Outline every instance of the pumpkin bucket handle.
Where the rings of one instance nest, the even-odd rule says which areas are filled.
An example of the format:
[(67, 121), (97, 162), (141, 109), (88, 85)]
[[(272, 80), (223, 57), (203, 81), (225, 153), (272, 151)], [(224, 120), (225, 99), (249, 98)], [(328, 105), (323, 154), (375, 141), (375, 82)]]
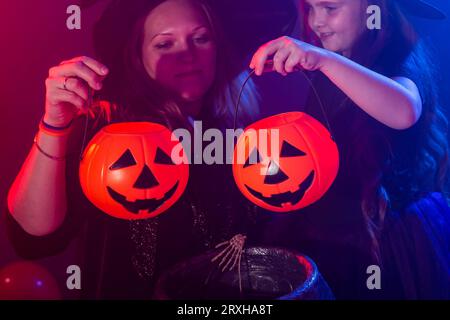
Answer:
[[(334, 137), (333, 132), (330, 125), (329, 120), (324, 107), (321, 99), (314, 85), (311, 80), (306, 74), (305, 72), (297, 67), (295, 70), (301, 72), (311, 88), (317, 100), (323, 114), (326, 124), (327, 128), (331, 135), (331, 138), (334, 142)], [(252, 70), (246, 78), (241, 87), (235, 107), (234, 122), (233, 129), (236, 130), (237, 116), (241, 98), (244, 90), (245, 86), (251, 77), (255, 74), (255, 70)], [(273, 61), (266, 61), (266, 67), (273, 65)]]

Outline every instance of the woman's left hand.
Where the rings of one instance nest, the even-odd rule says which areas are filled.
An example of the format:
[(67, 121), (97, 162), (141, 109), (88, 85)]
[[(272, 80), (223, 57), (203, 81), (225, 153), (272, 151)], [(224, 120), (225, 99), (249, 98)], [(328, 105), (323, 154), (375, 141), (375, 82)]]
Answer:
[(296, 68), (299, 68), (310, 71), (318, 70), (322, 68), (326, 54), (326, 50), (292, 38), (284, 36), (267, 43), (260, 47), (253, 56), (250, 64), (250, 68), (255, 70), (255, 74), (259, 76), (266, 70), (265, 65), (269, 57), (273, 55), (273, 70), (285, 76), (289, 73), (294, 72)]

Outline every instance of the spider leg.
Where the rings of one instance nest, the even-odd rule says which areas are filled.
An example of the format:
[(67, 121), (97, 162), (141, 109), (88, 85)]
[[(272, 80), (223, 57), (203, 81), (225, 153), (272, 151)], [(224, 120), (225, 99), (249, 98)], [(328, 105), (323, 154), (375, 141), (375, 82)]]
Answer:
[(240, 294), (242, 297), (242, 283), (241, 270), (241, 266), (242, 250), (240, 254), (239, 255), (238, 266), (238, 270), (239, 286)]
[(226, 241), (222, 242), (216, 245), (215, 248), (218, 248), (225, 245), (229, 244), (230, 241)]
[(227, 253), (227, 254), (223, 256), (221, 262), (219, 263), (219, 267), (222, 266), (223, 262), (224, 264), (230, 256), (231, 254), (231, 257), (234, 251), (235, 251), (235, 247), (232, 245), (231, 244), (230, 249)]
[(235, 255), (233, 264), (230, 268), (229, 271), (230, 271), (236, 266), (237, 262), (239, 259), (242, 253), (243, 249), (243, 247), (240, 247), (238, 251), (238, 254)]
[(223, 266), (222, 272), (224, 272), (228, 266), (232, 263), (232, 261), (236, 259), (236, 257), (239, 253), (239, 247), (235, 246), (234, 245), (232, 253), (224, 267)]
[(229, 250), (230, 250), (231, 246), (232, 248), (231, 244), (229, 245), (219, 253), (219, 254), (212, 258), (211, 262), (213, 262), (217, 260), (218, 259)]

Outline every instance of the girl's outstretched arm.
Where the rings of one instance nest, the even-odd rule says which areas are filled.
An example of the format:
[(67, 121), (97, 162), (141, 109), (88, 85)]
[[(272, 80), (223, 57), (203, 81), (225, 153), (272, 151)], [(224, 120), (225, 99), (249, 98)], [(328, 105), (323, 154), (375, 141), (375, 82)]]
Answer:
[(283, 37), (265, 44), (259, 48), (253, 57), (250, 65), (257, 75), (261, 75), (268, 57), (273, 56), (274, 70), (284, 75), (294, 71), (297, 66), (309, 71), (320, 70), (357, 105), (371, 116), (385, 125), (398, 130), (406, 129), (415, 124), (420, 117), (422, 110), (422, 101), (417, 86), (409, 78), (399, 77), (389, 78), (364, 67), (341, 55), (288, 37)]
[(375, 119), (394, 129), (407, 129), (416, 123), (421, 115), (422, 107), (422, 101), (417, 87), (413, 81), (404, 77), (399, 77), (389, 78), (364, 67), (357, 63), (349, 59), (332, 52), (327, 52), (324, 59), (321, 71), (338, 87), (357, 105)]

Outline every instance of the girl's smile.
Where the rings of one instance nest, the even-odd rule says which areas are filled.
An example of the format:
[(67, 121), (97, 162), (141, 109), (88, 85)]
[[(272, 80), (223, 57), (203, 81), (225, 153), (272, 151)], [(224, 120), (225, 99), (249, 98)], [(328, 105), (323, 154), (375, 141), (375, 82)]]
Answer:
[(366, 31), (366, 16), (367, 0), (305, 0), (305, 4), (308, 20), (309, 27), (321, 41), (323, 47), (328, 50), (341, 53), (347, 56), (350, 54), (352, 48), (361, 35)]

